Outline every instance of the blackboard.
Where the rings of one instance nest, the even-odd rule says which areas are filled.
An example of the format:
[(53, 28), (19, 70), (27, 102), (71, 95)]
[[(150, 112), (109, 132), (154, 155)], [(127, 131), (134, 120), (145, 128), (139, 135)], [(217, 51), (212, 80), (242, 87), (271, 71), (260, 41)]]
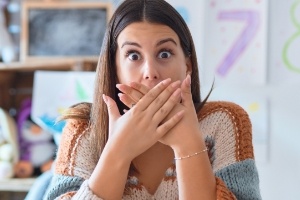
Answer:
[(41, 2), (29, 3), (24, 3), (24, 10), (23, 8), (24, 17), (22, 31), (23, 29), (23, 45), (21, 49), (21, 59), (24, 60), (46, 58), (56, 59), (67, 58), (81, 59), (95, 57), (99, 56), (100, 50), (106, 27), (110, 14), (110, 5), (106, 3), (86, 2), (83, 4), (80, 2), (49, 3)]

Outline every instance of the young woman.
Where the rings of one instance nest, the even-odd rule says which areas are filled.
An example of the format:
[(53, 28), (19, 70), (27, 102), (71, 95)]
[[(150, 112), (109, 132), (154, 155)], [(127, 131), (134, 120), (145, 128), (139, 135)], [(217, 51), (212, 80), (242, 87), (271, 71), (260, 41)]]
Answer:
[(93, 104), (83, 103), (74, 106), (63, 117), (67, 122), (61, 141), (57, 157), (54, 177), (46, 195), (45, 199), (154, 199), (205, 199), (260, 199), (258, 175), (254, 161), (250, 121), (244, 110), (233, 103), (221, 102), (207, 102), (201, 99), (197, 60), (193, 41), (187, 25), (173, 7), (163, 0), (126, 0), (116, 9), (107, 29), (96, 74), (95, 90)]

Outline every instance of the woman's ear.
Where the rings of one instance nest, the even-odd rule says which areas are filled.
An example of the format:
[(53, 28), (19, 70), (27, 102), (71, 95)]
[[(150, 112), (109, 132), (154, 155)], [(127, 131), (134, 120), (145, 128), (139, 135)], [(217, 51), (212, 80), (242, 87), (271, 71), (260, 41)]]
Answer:
[(192, 64), (190, 56), (188, 57), (186, 57), (186, 75), (189, 74), (193, 73), (192, 72)]

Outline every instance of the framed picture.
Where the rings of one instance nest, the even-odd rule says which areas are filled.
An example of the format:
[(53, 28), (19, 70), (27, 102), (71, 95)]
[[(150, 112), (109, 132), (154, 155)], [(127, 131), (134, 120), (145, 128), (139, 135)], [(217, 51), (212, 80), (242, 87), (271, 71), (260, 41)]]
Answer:
[(112, 7), (110, 3), (94, 2), (47, 1), (24, 1), (22, 4), (22, 17), (21, 26), (22, 26), (20, 50), (20, 60), (23, 61), (42, 60), (49, 59), (61, 59), (78, 60), (97, 61), (100, 51), (107, 24), (111, 16)]
[(33, 89), (32, 102), (31, 117), (34, 122), (44, 129), (52, 133), (54, 137), (56, 144), (59, 144), (60, 139), (62, 131), (65, 125), (66, 121), (57, 122), (58, 117), (68, 108), (73, 105), (82, 102), (92, 102), (93, 98), (94, 85), (94, 81), (96, 72), (68, 71), (53, 71), (37, 70), (34, 74), (34, 82)]

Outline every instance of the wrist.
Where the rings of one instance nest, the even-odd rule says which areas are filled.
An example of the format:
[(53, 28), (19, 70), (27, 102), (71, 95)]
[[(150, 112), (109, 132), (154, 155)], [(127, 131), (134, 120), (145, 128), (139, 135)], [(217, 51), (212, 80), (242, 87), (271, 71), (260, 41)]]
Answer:
[(100, 157), (99, 162), (101, 159), (101, 163), (103, 161), (105, 162), (114, 163), (114, 165), (119, 165), (115, 167), (118, 167), (122, 168), (125, 167), (129, 167), (131, 163), (132, 159), (126, 157), (126, 156), (116, 149), (107, 148), (109, 147), (107, 146), (106, 146), (103, 151)]
[(186, 140), (182, 140), (176, 145), (170, 147), (173, 149), (175, 157), (183, 157), (194, 154), (198, 152), (201, 152), (206, 150), (206, 146), (204, 141), (202, 137), (199, 137), (195, 138), (190, 138), (189, 140), (185, 139)]
[[(127, 178), (130, 166), (130, 160), (122, 158), (120, 154), (117, 149), (114, 149), (105, 147), (95, 168), (89, 179), (89, 186), (92, 192), (96, 195), (105, 199), (120, 199), (123, 193)], [(113, 185), (106, 183), (113, 182)]]
[(203, 153), (207, 152), (209, 150), (206, 148), (200, 151), (198, 151), (194, 153), (185, 155), (186, 156), (176, 157), (175, 156), (174, 160), (180, 160), (192, 157), (196, 156)]

